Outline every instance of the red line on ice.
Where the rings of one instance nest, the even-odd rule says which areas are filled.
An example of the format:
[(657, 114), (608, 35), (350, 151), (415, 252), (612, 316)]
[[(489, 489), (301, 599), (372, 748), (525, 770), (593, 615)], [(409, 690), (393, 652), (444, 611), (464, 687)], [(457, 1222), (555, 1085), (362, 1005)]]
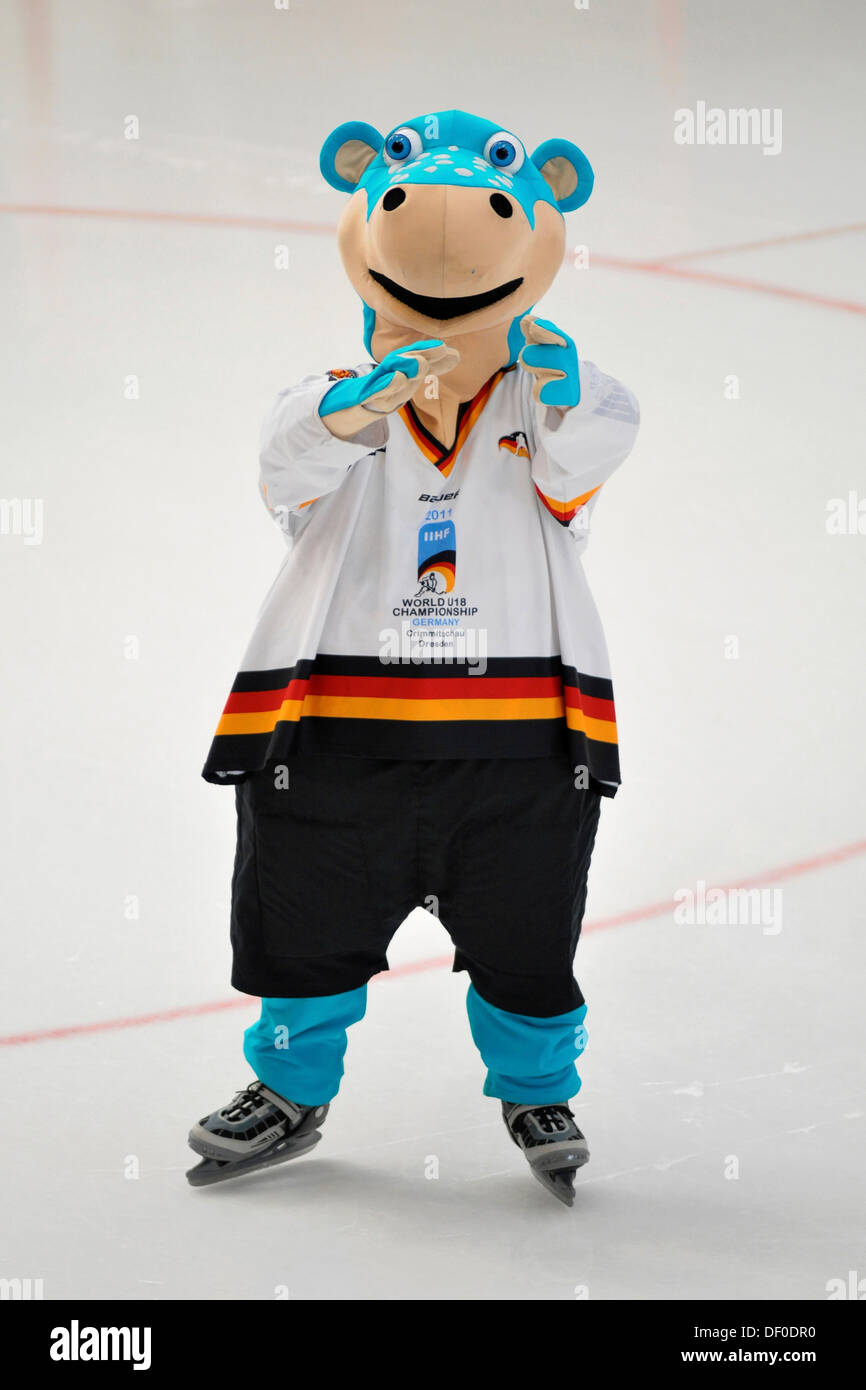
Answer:
[[(820, 307), (857, 314), (866, 314), (866, 305), (854, 301), (842, 300), (759, 281), (682, 268), (669, 261), (720, 254), (801, 239), (813, 239), (861, 229), (862, 223), (848, 227), (820, 230), (731, 247), (717, 247), (703, 252), (683, 253), (679, 256), (646, 261), (592, 254), (590, 262), (604, 268), (618, 269), (679, 278), (811, 304)], [(12, 214), (106, 218), (120, 220), (226, 227), (251, 230), (284, 230), (301, 234), (332, 235), (336, 233), (336, 225), (277, 218), (260, 218), (223, 214), (202, 214), (162, 211), (17, 203), (0, 203), (0, 213)]]
[(628, 259), (590, 254), (590, 262), (605, 268), (619, 269), (688, 280), (773, 296), (856, 314), (866, 314), (866, 304), (819, 295), (810, 291), (801, 290), (703, 270), (692, 270), (659, 261), (640, 262)]
[[(136, 1027), (194, 1017), (249, 1005), (255, 1002), (252, 996), (241, 995), (233, 998), (153, 1012), (147, 1014), (33, 1031), (0, 1037), (0, 1046), (11, 1046)], [(845, 862), (866, 853), (866, 838), (786, 864), (769, 869), (726, 885), (710, 885), (723, 891), (761, 887)], [(584, 926), (583, 933), (649, 920), (673, 913), (674, 899), (667, 899), (604, 918), (589, 920)], [(452, 965), (452, 955), (446, 955), (405, 963), (373, 978), (380, 980), (406, 976)]]
[(282, 218), (251, 218), (246, 216), (132, 209), (15, 203), (0, 203), (0, 213), (14, 214), (103, 218), (109, 219), (238, 228), (246, 230), (268, 229), (273, 230), (284, 230), (317, 235), (336, 234), (336, 224), (299, 221)]
[(827, 228), (816, 229), (799, 233), (789, 233), (747, 242), (730, 244), (666, 255), (656, 258), (653, 264), (664, 265), (714, 256), (757, 250), (800, 242), (814, 240), (866, 231), (866, 223), (857, 223)]

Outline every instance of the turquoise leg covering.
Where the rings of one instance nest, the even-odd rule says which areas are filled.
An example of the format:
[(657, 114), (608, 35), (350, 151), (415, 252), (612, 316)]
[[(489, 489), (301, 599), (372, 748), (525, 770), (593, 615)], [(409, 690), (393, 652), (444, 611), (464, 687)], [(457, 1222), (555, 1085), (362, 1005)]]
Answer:
[(314, 1106), (330, 1102), (337, 1094), (344, 1069), (343, 1060), (347, 1044), (346, 1028), (363, 1018), (366, 1008), (367, 989), (366, 985), (354, 990), (334, 995), (308, 998), (262, 998), (260, 1019), (244, 1032), (244, 1056), (260, 1081), (278, 1094), (301, 1105)]
[(562, 1102), (577, 1094), (582, 1084), (574, 1064), (585, 1048), (587, 1036), (583, 1021), (586, 1013), (586, 1004), (566, 1013), (550, 1017), (538, 1017), (506, 1012), (490, 1004), (470, 985), (467, 996), (467, 1010), (473, 1039), (488, 1070), (482, 1093), (501, 1099), (529, 1104)]

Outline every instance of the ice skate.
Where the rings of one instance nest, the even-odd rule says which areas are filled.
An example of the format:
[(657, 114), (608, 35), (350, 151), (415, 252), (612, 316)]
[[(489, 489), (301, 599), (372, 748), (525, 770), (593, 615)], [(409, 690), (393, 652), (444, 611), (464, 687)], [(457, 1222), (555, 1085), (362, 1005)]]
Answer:
[(203, 1160), (185, 1174), (192, 1186), (204, 1186), (227, 1180), (287, 1161), (311, 1150), (322, 1138), (318, 1128), (327, 1116), (329, 1106), (307, 1107), (296, 1104), (278, 1095), (257, 1080), (235, 1095), (230, 1103), (205, 1117), (191, 1129), (188, 1140), (190, 1146)]
[(572, 1113), (565, 1102), (536, 1106), (502, 1101), (503, 1119), (511, 1137), (524, 1153), (534, 1177), (561, 1202), (570, 1207), (574, 1200), (574, 1176), (578, 1168), (588, 1162), (589, 1152), (587, 1142), (576, 1124)]

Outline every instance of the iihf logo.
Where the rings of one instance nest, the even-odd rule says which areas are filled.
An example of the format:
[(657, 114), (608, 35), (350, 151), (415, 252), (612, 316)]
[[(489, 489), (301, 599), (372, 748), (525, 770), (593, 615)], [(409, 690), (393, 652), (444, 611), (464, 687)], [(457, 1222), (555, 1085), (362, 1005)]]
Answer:
[(419, 587), (418, 594), (447, 594), (454, 588), (456, 560), (456, 534), (453, 522), (443, 521), (436, 523), (426, 523), (420, 528), (418, 542), (418, 575)]
[(498, 442), (498, 447), (506, 449), (518, 457), (530, 458), (531, 457), (528, 445), (528, 440), (526, 434), (522, 431), (516, 431), (508, 435), (501, 437)]

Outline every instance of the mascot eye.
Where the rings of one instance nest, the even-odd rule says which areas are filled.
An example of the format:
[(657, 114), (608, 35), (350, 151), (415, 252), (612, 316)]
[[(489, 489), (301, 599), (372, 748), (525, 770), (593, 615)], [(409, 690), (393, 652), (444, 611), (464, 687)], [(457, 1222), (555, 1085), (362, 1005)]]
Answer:
[(420, 135), (413, 129), (405, 127), (396, 130), (386, 138), (384, 149), (384, 156), (386, 163), (392, 166), (399, 165), (414, 157), (418, 157), (422, 152), (422, 143)]
[(486, 160), (496, 168), (507, 169), (512, 172), (516, 172), (524, 162), (525, 154), (524, 148), (518, 138), (507, 132), (502, 131), (491, 136), (485, 144), (483, 153)]

